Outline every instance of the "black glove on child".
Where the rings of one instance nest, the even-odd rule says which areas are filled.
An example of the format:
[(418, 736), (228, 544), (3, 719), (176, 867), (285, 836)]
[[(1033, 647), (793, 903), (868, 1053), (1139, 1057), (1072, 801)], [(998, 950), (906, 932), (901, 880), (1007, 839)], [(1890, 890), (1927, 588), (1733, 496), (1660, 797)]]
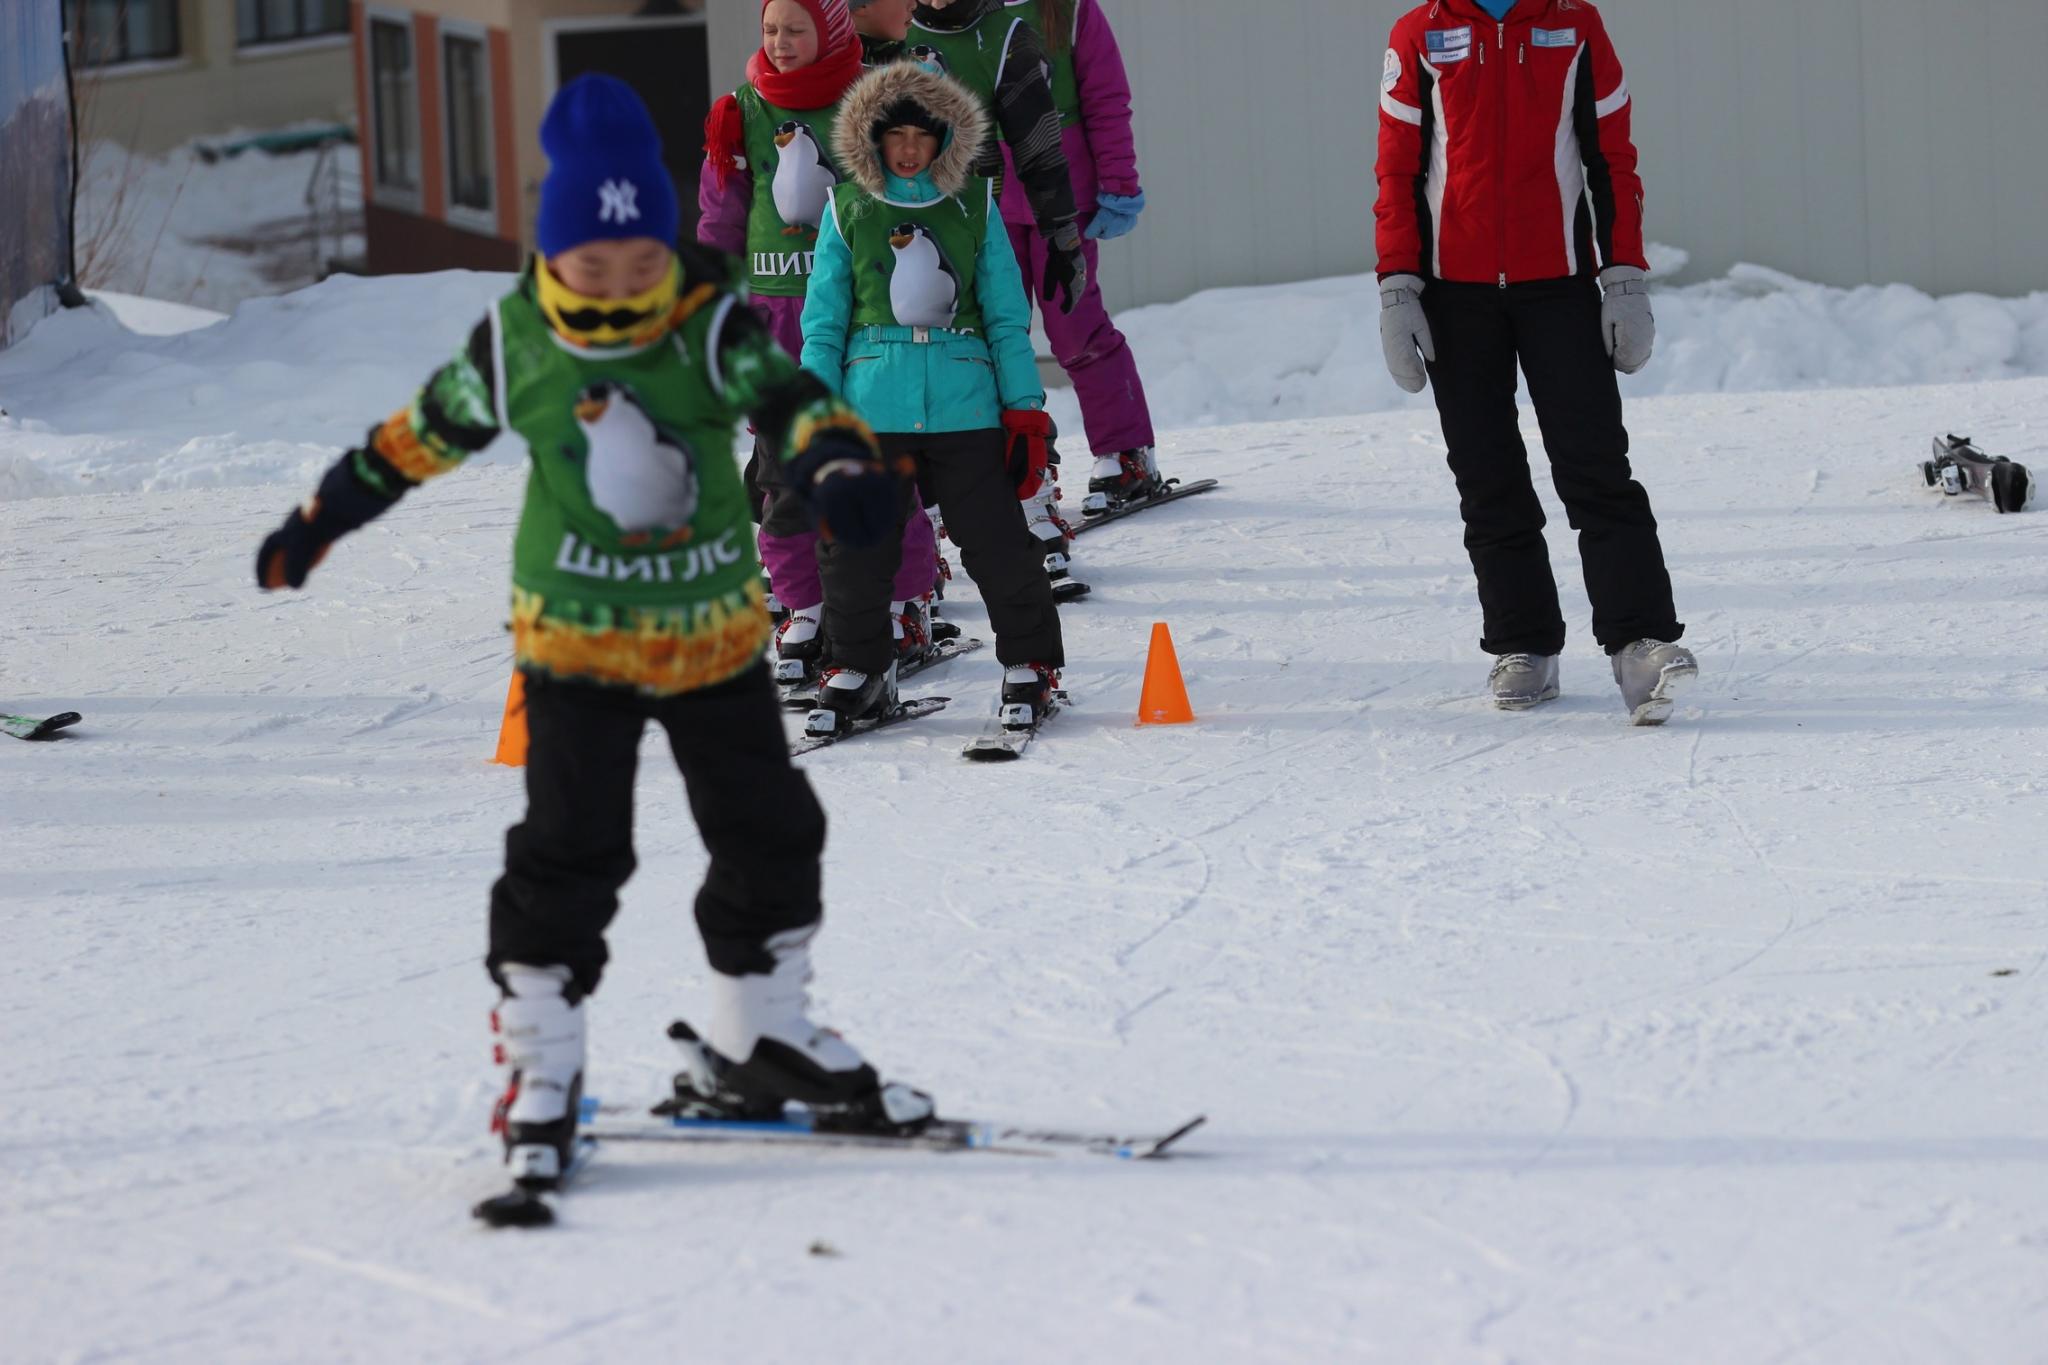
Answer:
[(1082, 253), (1080, 233), (1072, 222), (1061, 226), (1049, 239), (1043, 286), (1043, 299), (1050, 304), (1058, 299), (1061, 313), (1072, 314), (1087, 286), (1087, 263)]
[(1006, 472), (1020, 499), (1032, 497), (1040, 491), (1047, 476), (1048, 466), (1058, 463), (1053, 444), (1057, 434), (1055, 423), (1047, 412), (1030, 410), (1006, 410), (1002, 416), (1005, 439), (1005, 462)]
[(356, 452), (350, 451), (328, 470), (314, 496), (288, 516), (284, 524), (263, 541), (256, 560), (256, 580), (260, 589), (301, 588), (313, 568), (321, 562), (333, 542), (385, 512), (396, 502), (368, 488), (355, 472)]
[(850, 431), (820, 431), (782, 471), (786, 482), (802, 494), (822, 536), (854, 548), (871, 547), (897, 531), (902, 472), (888, 470), (870, 446)]

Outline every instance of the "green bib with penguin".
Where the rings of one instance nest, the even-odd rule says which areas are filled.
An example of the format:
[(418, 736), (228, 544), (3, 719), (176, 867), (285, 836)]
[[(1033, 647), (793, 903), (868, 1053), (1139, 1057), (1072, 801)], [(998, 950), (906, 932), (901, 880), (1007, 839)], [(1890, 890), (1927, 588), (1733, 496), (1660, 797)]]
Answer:
[(744, 147), (754, 191), (748, 218), (748, 281), (753, 294), (801, 298), (806, 292), (819, 227), (831, 191), (843, 178), (830, 152), (839, 106), (810, 110), (787, 110), (772, 104), (749, 83), (734, 93), (744, 117)]
[(533, 300), (530, 284), (496, 304), (500, 422), (527, 444), (532, 465), (514, 548), (514, 585), (542, 598), (546, 613), (586, 629), (615, 629), (621, 612), (702, 608), (738, 609), (760, 572), (731, 431), (711, 368), (707, 341), (732, 299), (701, 308), (660, 341), (640, 349), (571, 350), (557, 339)]
[(984, 327), (975, 286), (977, 259), (988, 229), (992, 193), (988, 181), (972, 178), (959, 195), (917, 204), (873, 197), (850, 183), (833, 192), (837, 225), (848, 246), (854, 269), (852, 325), (926, 327), (979, 332)]

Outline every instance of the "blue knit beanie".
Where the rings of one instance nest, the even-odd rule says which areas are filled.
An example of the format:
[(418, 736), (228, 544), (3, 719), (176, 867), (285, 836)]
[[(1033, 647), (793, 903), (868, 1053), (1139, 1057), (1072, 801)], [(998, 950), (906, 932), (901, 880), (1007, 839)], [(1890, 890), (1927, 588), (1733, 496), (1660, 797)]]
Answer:
[(662, 140), (643, 102), (629, 85), (611, 76), (585, 73), (560, 89), (548, 107), (539, 134), (551, 167), (542, 184), (535, 236), (541, 253), (549, 257), (593, 240), (651, 237), (673, 246), (679, 232), (679, 204), (673, 182), (662, 160)]

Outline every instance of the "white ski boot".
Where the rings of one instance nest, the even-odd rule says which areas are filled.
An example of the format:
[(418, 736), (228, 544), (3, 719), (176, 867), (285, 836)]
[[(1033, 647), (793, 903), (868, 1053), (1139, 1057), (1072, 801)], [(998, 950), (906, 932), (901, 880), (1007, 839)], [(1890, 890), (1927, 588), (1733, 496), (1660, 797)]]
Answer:
[(584, 1005), (565, 998), (571, 975), (568, 967), (507, 964), (498, 971), (507, 992), (492, 1015), (498, 1061), (510, 1070), (509, 1083), (496, 1108), (492, 1129), (502, 1136), (514, 1183), (528, 1190), (553, 1190), (570, 1167), (579, 1112), (586, 1047)]
[(893, 658), (884, 670), (874, 673), (845, 668), (834, 668), (826, 670), (818, 689), (817, 706), (806, 718), (806, 734), (821, 737), (844, 733), (855, 721), (880, 718), (898, 706), (897, 663)]
[(1658, 726), (1667, 720), (1681, 691), (1696, 679), (1699, 665), (1691, 652), (1678, 644), (1649, 639), (1635, 641), (1612, 656), (1613, 673), (1631, 717), (1633, 726)]
[(784, 687), (798, 687), (813, 678), (822, 652), (822, 603), (808, 607), (791, 610), (777, 626), (774, 639), (776, 658), (774, 669), (775, 682)]
[(1092, 466), (1084, 512), (1090, 515), (1099, 515), (1129, 502), (1151, 497), (1163, 487), (1154, 448), (1146, 446), (1096, 458)]
[(713, 1009), (702, 1036), (680, 1019), (670, 1026), (669, 1036), (681, 1052), (684, 1069), (674, 1077), (675, 1097), (656, 1111), (683, 1117), (770, 1120), (782, 1118), (789, 1101), (809, 1108), (818, 1127), (845, 1131), (914, 1132), (935, 1115), (931, 1096), (901, 1083), (881, 1083), (873, 1067), (841, 1035), (810, 1020), (808, 985), (813, 977), (808, 946), (816, 925), (775, 936), (766, 946), (775, 961), (770, 973), (740, 976), (713, 973)]
[(1489, 675), (1489, 688), (1494, 707), (1505, 710), (1527, 710), (1559, 696), (1558, 656), (1523, 653), (1509, 653), (1498, 656)]
[(1039, 492), (1022, 501), (1028, 528), (1039, 546), (1048, 576), (1056, 582), (1067, 578), (1071, 565), (1072, 529), (1059, 513), (1058, 504), (1059, 490), (1052, 478), (1053, 471), (1049, 469)]

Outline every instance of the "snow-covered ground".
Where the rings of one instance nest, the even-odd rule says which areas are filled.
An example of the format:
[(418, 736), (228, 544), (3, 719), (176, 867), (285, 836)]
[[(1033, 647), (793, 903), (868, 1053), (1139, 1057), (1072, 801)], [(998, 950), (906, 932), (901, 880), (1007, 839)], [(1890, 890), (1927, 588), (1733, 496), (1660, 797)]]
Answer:
[[(1133, 1129), (1208, 1111), (1186, 1160), (1154, 1165), (742, 1149), (608, 1152), (547, 1235), (484, 1234), (464, 1210), (493, 1186), (483, 910), (520, 777), (487, 764), (506, 688), (505, 577), (521, 475), (506, 455), (438, 482), (337, 550), (302, 596), (259, 596), (248, 583), (254, 547), (325, 462), (452, 348), (493, 282), (444, 275), (376, 301), (340, 280), (181, 336), (127, 339), (98, 315), (55, 318), (0, 360), (1, 699), (11, 711), (84, 710), (76, 739), (0, 750), (0, 1013), (11, 1116), (0, 1175), (8, 1360), (502, 1360), (1833, 1362), (2048, 1361), (2048, 872), (2036, 836), (2048, 823), (2048, 514), (2005, 516), (1920, 489), (1913, 465), (1939, 429), (2048, 465), (2048, 379), (1639, 399), (1629, 409), (1638, 469), (1655, 497), (1702, 682), (1668, 729), (1631, 731), (1590, 641), (1571, 536), (1553, 503), (1552, 549), (1573, 627), (1561, 702), (1524, 716), (1484, 708), (1477, 611), (1433, 414), (1421, 409), (1177, 432), (1164, 442), (1168, 470), (1225, 487), (1079, 542), (1094, 599), (1065, 613), (1076, 705), (1016, 767), (974, 768), (954, 756), (996, 688), (986, 653), (912, 685), (959, 699), (944, 715), (804, 760), (833, 818), (821, 1012), (952, 1111)], [(703, 1004), (705, 974), (688, 907), (704, 861), (666, 755), (650, 740), (640, 780), (640, 854), (593, 1019), (593, 1087), (609, 1097), (654, 1097), (671, 1069), (661, 1027)], [(1200, 721), (1174, 730), (1131, 726), (1149, 625), (1170, 622)], [(953, 614), (986, 632), (969, 590)]]

